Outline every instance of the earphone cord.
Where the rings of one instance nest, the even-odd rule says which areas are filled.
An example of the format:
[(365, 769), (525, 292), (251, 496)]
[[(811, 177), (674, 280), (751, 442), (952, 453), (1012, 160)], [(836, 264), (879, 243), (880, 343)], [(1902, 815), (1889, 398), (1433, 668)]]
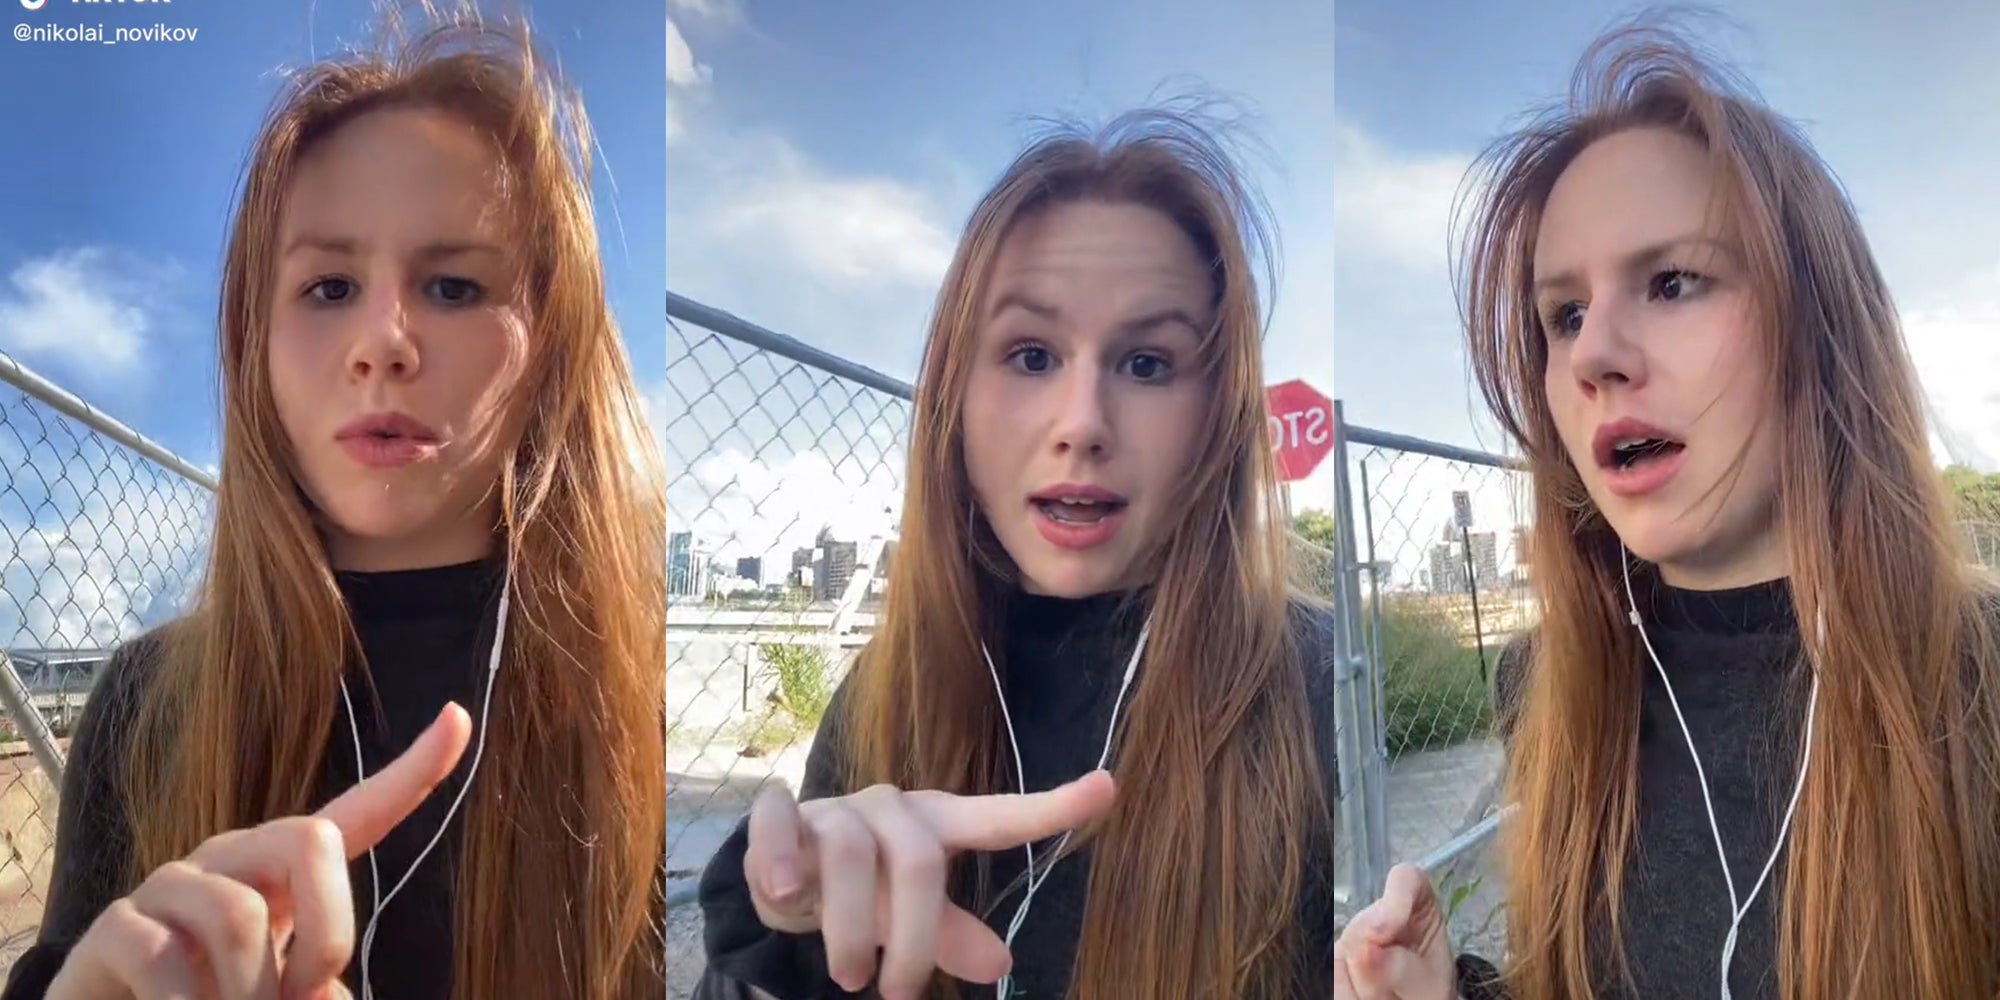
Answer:
[[(1065, 831), (1052, 850), (1050, 864), (1038, 874), (1035, 865), (1035, 852), (1032, 844), (1023, 845), (1027, 860), (1027, 881), (1022, 900), (1009, 922), (1003, 942), (1011, 949), (1014, 939), (1024, 922), (1035, 894), (1060, 859), (1062, 850), (1071, 839), (1071, 833)], [(1151, 620), (1150, 615), (1142, 628), (1128, 662), (1116, 697), (1113, 702), (1111, 718), (1097, 765), (1100, 770), (1107, 766), (1126, 695), (1134, 679), (1150, 633)], [(986, 645), (981, 642), (981, 653), (988, 667), (1002, 715), (1019, 787), (1026, 793), (1025, 772), (1005, 693), (995, 664)], [(996, 997), (1009, 997), (1012, 979), (1009, 973), (996, 984)]]
[[(373, 900), (371, 915), (361, 940), (360, 951), (362, 982), (362, 1000), (374, 1000), (370, 961), (379, 918), (389, 902), (400, 892), (441, 839), (464, 800), (476, 776), (485, 743), (494, 685), (502, 654), (508, 618), (512, 579), (510, 566), (501, 591), (482, 702), (477, 740), (466, 776), (438, 828), (397, 883), (385, 894), (381, 893), (379, 871), (375, 850), (371, 847), (368, 852)], [(366, 777), (361, 754), (359, 733), (352, 701), (344, 677), (340, 684), (343, 701), (346, 706), (355, 753), (357, 777)]]
[[(1708, 785), (1699, 754), (1667, 673), (1651, 643), (1638, 610), (1629, 570), (1629, 556), (1621, 545), (1621, 570), (1628, 601), (1628, 618), (1637, 630), (1646, 651), (1662, 681), (1694, 763), (1708, 820), (1731, 903), (1732, 918), (1721, 956), (1721, 1000), (1732, 1000), (1728, 979), (1742, 921), (1770, 875), (1783, 848), (1801, 797), (1809, 764), (1818, 688), (1817, 669), (1808, 667), (1813, 670), (1802, 744), (1800, 770), (1772, 851), (1761, 873), (1746, 897), (1739, 903)], [(1823, 648), (1825, 640), (1823, 613), (1816, 620), (1818, 641)]]

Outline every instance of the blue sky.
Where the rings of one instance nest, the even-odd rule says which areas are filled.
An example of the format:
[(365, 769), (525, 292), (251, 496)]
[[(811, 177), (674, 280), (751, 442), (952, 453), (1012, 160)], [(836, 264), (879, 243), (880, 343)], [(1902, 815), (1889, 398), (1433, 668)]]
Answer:
[[(1726, 21), (1708, 20), (1703, 37), (1723, 51), (1777, 110), (1798, 121), (1852, 196), (1894, 293), (1935, 407), (1962, 454), (2000, 472), (2000, 399), (1988, 387), (2000, 356), (2000, 203), (1990, 181), (2000, 150), (2000, 117), (1991, 113), (1991, 96), (2000, 90), (2000, 6), (1975, 0), (1945, 0), (1908, 8), (1854, 0), (1765, 0), (1732, 5)], [(1431, 4), (1341, 0), (1336, 27), (1338, 160), (1335, 172), (1345, 197), (1336, 212), (1339, 386), (1351, 419), (1367, 425), (1493, 449), (1502, 442), (1475, 416), (1444, 259), (1450, 199), (1466, 164), (1516, 113), (1562, 94), (1574, 62), (1595, 33), (1634, 8), (1624, 4), (1569, 0), (1534, 5), (1456, 5), (1447, 19)]]
[[(213, 315), (231, 199), (256, 128), (279, 86), (279, 72), (368, 37), (373, 7), (357, 0), (269, 3), (181, 0), (169, 5), (83, 5), (56, 0), (31, 13), (6, 0), (11, 22), (30, 24), (164, 25), (197, 30), (192, 42), (115, 45), (1, 41), (0, 160), (12, 183), (0, 187), (0, 350), (202, 467), (217, 458)], [(611, 300), (643, 387), (655, 392), (663, 367), (660, 292), (664, 260), (665, 177), (660, 8), (649, 3), (521, 3), (542, 44), (582, 93), (599, 143), (594, 188)]]
[[(907, 380), (917, 364), (927, 315), (962, 225), (975, 201), (1021, 147), (1033, 116), (1068, 115), (1094, 122), (1160, 97), (1189, 93), (1225, 98), (1249, 115), (1244, 165), (1270, 205), (1283, 246), (1284, 274), (1266, 346), (1273, 381), (1298, 376), (1332, 389), (1333, 6), (1324, 0), (1262, 0), (1228, 5), (1188, 0), (1033, 1), (1002, 5), (861, 0), (840, 3), (669, 0), (668, 288)], [(837, 489), (874, 525), (896, 490), (852, 465), (833, 472), (839, 449), (799, 458), (800, 441), (770, 448), (754, 434), (724, 435), (726, 455), (685, 427), (669, 431), (669, 457), (682, 447), (710, 454), (672, 493), (676, 514), (690, 519), (729, 483), (775, 482), (782, 496), (735, 488), (734, 508), (712, 520), (745, 538), (750, 551), (814, 530)], [(669, 378), (680, 391), (701, 391), (691, 370)]]

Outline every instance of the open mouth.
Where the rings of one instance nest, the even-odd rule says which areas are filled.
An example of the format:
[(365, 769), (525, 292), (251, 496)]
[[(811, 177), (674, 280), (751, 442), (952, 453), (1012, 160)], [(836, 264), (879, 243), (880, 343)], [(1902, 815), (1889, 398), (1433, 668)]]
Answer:
[(1057, 498), (1035, 498), (1030, 501), (1048, 518), (1059, 523), (1083, 525), (1095, 524), (1123, 509), (1127, 505), (1122, 501), (1117, 501), (1078, 497), (1061, 497)]
[(1684, 444), (1669, 439), (1649, 437), (1624, 439), (1611, 444), (1606, 467), (1616, 470), (1629, 470), (1678, 453), (1684, 449)]

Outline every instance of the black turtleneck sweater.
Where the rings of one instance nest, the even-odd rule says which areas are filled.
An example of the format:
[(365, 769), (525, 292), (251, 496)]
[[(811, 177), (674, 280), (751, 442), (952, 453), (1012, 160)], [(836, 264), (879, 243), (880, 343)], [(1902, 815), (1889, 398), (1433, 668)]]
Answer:
[[(1029, 791), (1047, 790), (1096, 769), (1120, 683), (1141, 626), (1143, 611), (1122, 607), (1118, 594), (1075, 600), (1015, 594), (1006, 616), (1002, 679)], [(743, 823), (705, 868), (700, 889), (709, 969), (696, 997), (709, 1000), (744, 997), (743, 986), (754, 986), (781, 1000), (813, 1000), (850, 996), (828, 977), (823, 943), (817, 934), (795, 936), (765, 929), (754, 911), (743, 870), (748, 834)], [(1091, 858), (1083, 849), (1052, 869), (1012, 945), (1015, 996), (1031, 998), (1061, 997), (1066, 992), (1081, 931)], [(1294, 608), (1294, 629), (1306, 678), (1318, 752), (1330, 803), (1335, 790), (1331, 622), (1301, 608)], [(1306, 931), (1305, 956), (1331, 955), (1336, 932), (1333, 910), (1334, 861), (1330, 853), (1312, 859), (1300, 916)], [(837, 692), (810, 751), (799, 797), (809, 799), (840, 794), (842, 698)], [(986, 855), (988, 885), (1008, 886), (1026, 870), (1025, 852), (1015, 849)], [(1001, 898), (984, 919), (1003, 937), (1021, 896), (1018, 890)], [(967, 986), (963, 996), (991, 997), (990, 986)], [(1159, 859), (1163, 866), (1186, 864), (1185, 860)]]
[[(364, 762), (371, 775), (407, 749), (449, 701), (457, 701), (478, 721), (501, 579), (497, 564), (477, 563), (404, 572), (339, 574), (339, 586), (348, 603), (383, 711), (378, 715), (371, 704), (366, 677), (358, 666), (348, 672)], [(50, 892), (37, 943), (14, 965), (0, 1000), (42, 997), (71, 950), (107, 905), (135, 888), (124, 881), (131, 843), (121, 767), (137, 706), (161, 645), (157, 631), (124, 644), (110, 659), (76, 728), (65, 770)], [(453, 961), (453, 894), (461, 814), (382, 914), (369, 966), (376, 996), (398, 1000), (440, 1000), (449, 996)], [(395, 885), (439, 827), (471, 764), (469, 751), (446, 781), (375, 849), (385, 894)], [(356, 783), (354, 740), (344, 708), (336, 711), (312, 801), (315, 809)], [(343, 979), (350, 991), (361, 996), (359, 943), (374, 905), (367, 855), (350, 864), (357, 951)]]
[[(1797, 777), (1810, 677), (1802, 656), (1788, 586), (1783, 580), (1725, 591), (1687, 591), (1656, 584), (1641, 594), (1646, 633), (1669, 679), (1701, 760), (1738, 897), (1748, 895), (1770, 856)], [(1597, 959), (1597, 995), (1605, 1000), (1718, 997), (1722, 953), (1731, 920), (1730, 904), (1693, 759), (1661, 677), (1640, 647), (1643, 682), (1638, 718), (1638, 778), (1635, 844), (1627, 861), (1622, 912), (1623, 946), (1633, 980), (1628, 987), (1609, 958), (1607, 929), (1600, 926), (1592, 950)], [(1785, 861), (1782, 854), (1742, 922), (1730, 972), (1731, 993), (1739, 1000), (1767, 1000), (1776, 996), (1776, 913)], [(1526, 644), (1515, 644), (1502, 656), (1496, 676), (1503, 720), (1518, 706), (1528, 664)], [(1468, 998), (1502, 996), (1477, 985), (1491, 970), (1483, 959), (1461, 959), (1461, 989)]]

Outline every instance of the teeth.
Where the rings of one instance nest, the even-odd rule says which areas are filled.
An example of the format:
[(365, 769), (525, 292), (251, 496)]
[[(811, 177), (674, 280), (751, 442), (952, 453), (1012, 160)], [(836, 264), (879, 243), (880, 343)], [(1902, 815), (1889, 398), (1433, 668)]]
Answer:
[(1622, 439), (1614, 444), (1614, 448), (1620, 450), (1629, 450), (1639, 448), (1651, 443), (1656, 439), (1649, 438), (1630, 438), (1626, 439)]
[(1095, 506), (1098, 502), (1090, 499), (1066, 496), (1061, 498), (1059, 502), (1066, 505), (1075, 506)]

